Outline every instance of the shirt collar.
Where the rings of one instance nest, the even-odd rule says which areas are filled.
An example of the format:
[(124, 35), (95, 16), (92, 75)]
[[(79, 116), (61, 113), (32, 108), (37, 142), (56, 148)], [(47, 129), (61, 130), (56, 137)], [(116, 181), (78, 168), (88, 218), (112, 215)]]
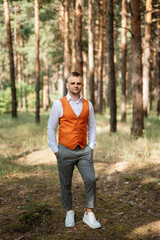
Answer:
[[(67, 97), (67, 101), (71, 101), (70, 100), (74, 101), (74, 100), (70, 95), (68, 92), (66, 96)], [(83, 101), (81, 95), (77, 102), (82, 101)]]

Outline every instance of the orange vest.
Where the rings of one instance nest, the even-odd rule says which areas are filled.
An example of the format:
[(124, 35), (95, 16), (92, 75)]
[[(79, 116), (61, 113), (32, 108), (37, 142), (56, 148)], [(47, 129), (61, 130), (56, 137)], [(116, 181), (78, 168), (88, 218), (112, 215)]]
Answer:
[(67, 101), (67, 97), (64, 97), (60, 99), (63, 109), (63, 115), (59, 120), (59, 126), (60, 124), (59, 131), (59, 142), (63, 145), (69, 148), (74, 150), (78, 144), (79, 146), (80, 144), (81, 149), (83, 149), (87, 143), (87, 121), (89, 114), (89, 102), (83, 98), (82, 97), (83, 104), (81, 113), (79, 117), (77, 117), (72, 108), (68, 100)]

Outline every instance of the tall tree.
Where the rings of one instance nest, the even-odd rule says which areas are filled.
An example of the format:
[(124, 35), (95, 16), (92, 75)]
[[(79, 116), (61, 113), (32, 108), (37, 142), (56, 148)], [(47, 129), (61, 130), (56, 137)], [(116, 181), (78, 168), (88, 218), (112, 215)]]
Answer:
[(142, 77), (143, 85), (143, 108), (144, 116), (146, 116), (149, 114), (150, 108), (150, 90), (149, 86), (150, 80), (150, 65), (151, 47), (150, 41), (151, 39), (151, 32), (152, 14), (152, 0), (146, 0), (146, 7), (145, 24), (145, 36), (144, 49), (143, 66), (143, 75), (142, 73), (143, 79)]
[(160, 0), (158, 0), (159, 8), (157, 16), (158, 16), (157, 19), (157, 40), (156, 57), (156, 72), (155, 89), (155, 112), (157, 116), (160, 114)]
[[(65, 6), (64, 1), (60, 1), (59, 11), (60, 9), (59, 16), (59, 34), (60, 32), (59, 40), (59, 44), (62, 42), (64, 46), (64, 38), (65, 30), (64, 25), (65, 27)], [(58, 73), (59, 71), (58, 87), (59, 97), (63, 97), (66, 90), (66, 88), (64, 80), (65, 80), (64, 77), (64, 47), (63, 48), (63, 62), (59, 65), (59, 69)], [(64, 87), (65, 87), (65, 91), (64, 92)]]
[(46, 54), (46, 51), (44, 51), (43, 56), (44, 69), (43, 84), (43, 108), (46, 112), (48, 110), (49, 106), (49, 85), (48, 70), (48, 62)]
[(88, 70), (89, 78), (90, 92), (91, 100), (90, 98), (94, 108), (95, 103), (94, 94), (94, 42), (93, 37), (94, 39), (93, 30), (93, 19), (92, 6), (93, 2), (92, 0), (88, 0)]
[(70, 71), (70, 57), (69, 40), (69, 0), (65, 0), (64, 5), (65, 3), (64, 7), (65, 11), (65, 19), (64, 36), (64, 64), (65, 62), (64, 71), (64, 91), (63, 95), (65, 96), (67, 92), (66, 85), (66, 83), (67, 77)]
[(75, 6), (76, 0), (72, 0), (72, 63), (71, 70), (72, 72), (76, 71), (76, 15)]
[(12, 42), (12, 36), (11, 32), (10, 17), (8, 1), (6, 0), (4, 0), (4, 11), (5, 21), (7, 33), (7, 38), (9, 54), (10, 70), (10, 80), (11, 84), (12, 100), (12, 117), (17, 118), (17, 102), (16, 95), (15, 78), (14, 61), (13, 51)]
[(138, 137), (142, 135), (143, 131), (144, 124), (143, 123), (143, 109), (142, 88), (142, 58), (141, 37), (141, 30), (140, 25), (141, 21), (140, 10), (140, 0), (131, 0), (130, 2), (131, 16), (131, 28), (132, 36), (131, 40), (132, 52), (132, 87), (133, 107), (133, 116), (131, 132), (133, 136)]
[[(23, 40), (21, 30), (21, 25), (20, 20), (19, 18), (17, 24), (18, 26), (18, 32), (17, 43), (18, 47), (17, 56), (17, 73), (18, 83), (22, 84), (22, 80), (24, 80), (23, 73), (23, 53), (21, 51), (23, 47)], [(21, 108), (22, 108), (22, 105), (23, 104), (26, 104), (24, 100), (23, 103), (22, 102), (22, 93), (24, 97), (25, 93), (24, 95), (24, 87), (22, 90), (22, 86), (19, 86), (20, 92), (20, 96), (18, 100), (18, 107)], [(20, 8), (19, 4), (16, 4), (16, 7), (17, 13), (16, 13), (18, 17), (20, 16)], [(26, 106), (23, 106), (23, 108), (24, 107)]]
[(64, 19), (65, 17), (64, 16), (65, 14), (64, 5), (63, 1), (60, 1), (60, 5), (59, 10), (60, 10), (59, 15), (59, 28), (61, 42), (64, 38), (64, 26), (65, 20)]
[(112, 132), (116, 132), (117, 130), (117, 113), (116, 94), (116, 88), (115, 73), (114, 54), (114, 48), (113, 25), (114, 19), (113, 4), (113, 0), (108, 0), (107, 3), (107, 41), (108, 59), (108, 69), (109, 87), (109, 96), (110, 114), (110, 131)]
[(76, 0), (76, 71), (78, 71), (82, 76), (83, 74), (83, 65), (82, 48), (82, 12), (83, 0)]
[(14, 45), (13, 49), (14, 51), (14, 62), (15, 76), (15, 80), (17, 77), (17, 9), (18, 11), (17, 7), (17, 3), (14, 8)]
[(100, 16), (100, 30), (99, 47), (99, 57), (98, 61), (99, 61), (98, 73), (99, 91), (98, 96), (99, 94), (99, 111), (101, 114), (104, 110), (104, 95), (103, 97), (104, 89), (104, 81), (103, 77), (104, 61), (104, 55), (105, 49), (104, 51), (105, 43), (105, 34), (106, 16), (106, 0), (102, 0), (100, 6), (100, 11), (101, 15)]
[(39, 50), (39, 0), (34, 0), (35, 16), (35, 36), (36, 52), (36, 114), (35, 119), (36, 123), (39, 123), (40, 121), (40, 98), (39, 94), (40, 90), (40, 67)]
[(126, 32), (127, 27), (127, 0), (122, 0), (122, 15), (121, 24), (122, 28), (121, 33), (121, 39), (122, 57), (122, 80), (121, 87), (122, 85), (121, 102), (121, 121), (124, 122), (126, 121), (126, 57), (127, 49), (126, 45), (127, 39), (126, 37), (127, 31)]

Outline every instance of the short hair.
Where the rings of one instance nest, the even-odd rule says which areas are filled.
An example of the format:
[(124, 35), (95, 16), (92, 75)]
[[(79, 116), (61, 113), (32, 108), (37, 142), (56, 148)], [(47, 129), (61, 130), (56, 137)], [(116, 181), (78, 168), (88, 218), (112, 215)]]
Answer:
[(78, 72), (72, 72), (68, 74), (67, 81), (68, 83), (68, 80), (71, 76), (76, 77), (81, 77), (83, 79), (81, 74)]

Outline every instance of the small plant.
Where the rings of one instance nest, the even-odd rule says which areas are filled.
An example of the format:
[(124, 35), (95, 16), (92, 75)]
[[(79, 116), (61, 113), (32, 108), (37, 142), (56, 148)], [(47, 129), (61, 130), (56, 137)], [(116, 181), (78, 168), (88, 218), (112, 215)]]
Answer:
[(52, 220), (51, 218), (52, 214), (51, 210), (47, 204), (43, 203), (36, 202), (31, 200), (27, 200), (26, 203), (22, 209), (24, 209), (24, 211), (20, 217), (19, 216), (19, 221), (22, 227), (22, 229), (34, 228), (35, 227), (41, 226), (42, 229), (45, 229), (47, 226), (49, 222), (50, 226), (52, 224)]

